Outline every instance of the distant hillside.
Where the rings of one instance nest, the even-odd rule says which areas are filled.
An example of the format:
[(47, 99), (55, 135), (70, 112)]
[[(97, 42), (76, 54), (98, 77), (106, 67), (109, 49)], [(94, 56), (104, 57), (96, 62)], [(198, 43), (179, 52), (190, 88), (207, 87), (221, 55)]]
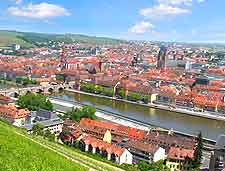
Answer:
[(4, 31), (0, 31), (0, 47), (4, 47), (9, 46), (14, 43), (19, 44), (24, 47), (31, 47), (35, 46), (33, 44), (22, 39), (20, 38), (24, 35), (17, 32)]
[(90, 36), (75, 34), (53, 34), (37, 33), (27, 32), (7, 31), (0, 31), (0, 47), (10, 46), (11, 44), (15, 43), (19, 44), (23, 47), (26, 48), (35, 47), (39, 46), (40, 43), (46, 43), (50, 41), (64, 42), (67, 43), (82, 43), (101, 44), (117, 44), (126, 41), (121, 40), (103, 37), (98, 37)]

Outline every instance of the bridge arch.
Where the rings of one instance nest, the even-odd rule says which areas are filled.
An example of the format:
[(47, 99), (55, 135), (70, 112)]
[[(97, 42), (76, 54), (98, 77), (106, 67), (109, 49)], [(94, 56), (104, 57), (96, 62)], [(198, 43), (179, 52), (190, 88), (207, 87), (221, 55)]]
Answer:
[(18, 98), (20, 96), (19, 92), (15, 91), (8, 93), (8, 96), (11, 97)]
[(44, 92), (44, 90), (42, 89), (38, 89), (36, 92), (40, 94)]
[(48, 87), (48, 92), (53, 93), (54, 91), (54, 90), (51, 86), (49, 89)]
[(59, 87), (58, 90), (58, 92), (62, 92), (65, 88), (63, 87)]

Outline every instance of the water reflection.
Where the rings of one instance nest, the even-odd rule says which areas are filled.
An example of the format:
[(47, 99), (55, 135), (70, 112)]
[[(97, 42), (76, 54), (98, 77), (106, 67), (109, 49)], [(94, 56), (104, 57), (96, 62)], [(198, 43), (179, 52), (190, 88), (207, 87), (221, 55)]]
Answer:
[(66, 100), (72, 100), (77, 101), (83, 103), (87, 105), (93, 105), (97, 107), (111, 112), (118, 113), (123, 116), (129, 117), (152, 125), (156, 125), (165, 128), (169, 129), (173, 128), (175, 130), (191, 134), (197, 134), (200, 130), (205, 138), (216, 139), (219, 134), (225, 133), (225, 122), (190, 116), (183, 114), (161, 110), (133, 104), (111, 100), (103, 98), (95, 97), (87, 95), (84, 95), (76, 93), (63, 93), (65, 94), (55, 95), (56, 96)]

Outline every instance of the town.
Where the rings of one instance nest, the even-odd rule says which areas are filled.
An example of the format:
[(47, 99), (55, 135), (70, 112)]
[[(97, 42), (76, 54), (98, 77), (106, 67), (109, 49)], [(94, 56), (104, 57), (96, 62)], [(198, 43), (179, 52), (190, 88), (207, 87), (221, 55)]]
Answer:
[[(63, 144), (88, 156), (109, 163), (124, 170), (143, 171), (159, 166), (160, 171), (166, 170), (175, 171), (193, 171), (210, 169), (211, 171), (224, 168), (224, 135), (219, 134), (216, 140), (203, 134), (201, 130), (191, 134), (177, 130), (160, 128), (156, 125), (149, 124), (149, 128), (143, 128), (140, 120), (137, 126), (132, 118), (123, 118), (116, 116), (120, 121), (102, 117), (98, 114), (111, 116), (109, 111), (104, 111), (92, 105), (81, 104), (81, 106), (72, 105), (68, 111), (69, 102), (62, 98), (58, 102), (55, 94), (73, 93), (101, 98), (111, 103), (119, 102), (129, 104), (133, 104), (153, 109), (158, 109), (162, 112), (167, 111), (174, 112), (181, 116), (212, 120), (220, 122), (225, 121), (225, 85), (224, 50), (219, 46), (215, 48), (201, 45), (197, 46), (183, 43), (173, 43), (138, 41), (119, 41), (114, 44), (108, 43), (67, 43), (60, 41), (46, 41), (36, 47), (25, 48), (19, 44), (11, 44), (7, 47), (2, 47), (0, 51), (0, 79), (1, 83), (0, 98), (0, 117), (3, 121), (26, 130), (26, 134), (41, 137), (45, 137), (50, 141), (57, 144)], [(123, 120), (129, 119), (129, 124), (123, 124)]]

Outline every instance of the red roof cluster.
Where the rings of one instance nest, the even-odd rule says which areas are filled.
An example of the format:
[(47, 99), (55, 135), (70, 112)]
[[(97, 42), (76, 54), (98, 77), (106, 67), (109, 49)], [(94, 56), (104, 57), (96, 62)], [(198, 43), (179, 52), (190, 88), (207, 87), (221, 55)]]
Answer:
[(114, 123), (106, 121), (101, 121), (88, 119), (86, 118), (82, 118), (80, 122), (80, 125), (83, 126), (90, 126), (98, 128), (106, 128), (111, 131), (112, 134), (123, 135), (131, 138), (138, 139), (143, 139), (144, 137), (144, 130), (136, 129), (138, 128), (133, 128), (129, 127)]
[(99, 148), (99, 150), (104, 151), (105, 151), (110, 154), (114, 154), (113, 153), (118, 156), (121, 156), (125, 150), (124, 148), (121, 148), (117, 146), (103, 141), (88, 135), (86, 136), (85, 136), (81, 139), (86, 145), (90, 145), (95, 148)]
[(189, 159), (194, 160), (194, 150), (187, 149), (174, 147), (171, 147), (168, 153), (168, 157), (169, 159), (180, 160), (184, 160), (182, 161)]
[(0, 116), (4, 118), (13, 119), (18, 119), (26, 117), (28, 114), (30, 112), (24, 109), (17, 109), (16, 106), (12, 105), (1, 105), (0, 108)]

